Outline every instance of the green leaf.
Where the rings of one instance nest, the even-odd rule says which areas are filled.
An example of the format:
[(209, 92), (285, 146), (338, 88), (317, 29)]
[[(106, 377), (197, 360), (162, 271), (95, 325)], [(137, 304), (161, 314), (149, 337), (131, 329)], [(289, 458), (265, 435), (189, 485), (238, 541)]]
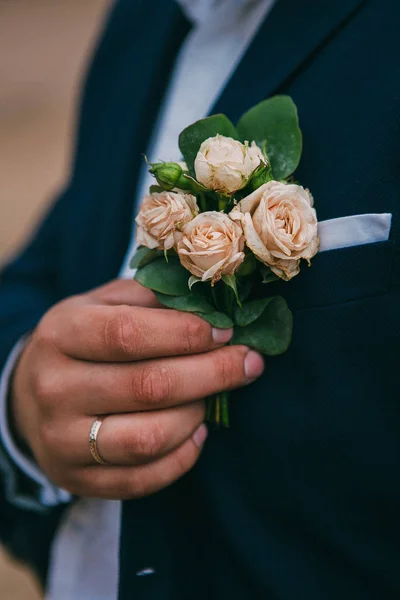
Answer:
[(164, 191), (164, 190), (161, 186), (157, 185), (151, 185), (149, 189), (149, 193), (151, 194), (156, 193), (160, 193)]
[(267, 155), (271, 165), (274, 178), (278, 180), (285, 179), (294, 172), (299, 163), (302, 150), (302, 136), (299, 126), (296, 106), (290, 97), (279, 95), (264, 101), (255, 106), (242, 116), (237, 126), (237, 130), (242, 141), (255, 141), (261, 147), (266, 144)]
[(236, 278), (235, 275), (224, 275), (223, 274), (222, 279), (227, 286), (233, 290), (236, 300), (237, 304), (241, 307), (241, 302), (238, 294)]
[(234, 326), (234, 324), (230, 317), (221, 312), (216, 311), (211, 313), (203, 313), (197, 312), (193, 313), (201, 317), (208, 322), (213, 326), (222, 329), (226, 329), (230, 328)]
[(205, 313), (211, 313), (215, 312), (215, 307), (206, 300), (203, 296), (190, 292), (189, 294), (182, 296), (174, 296), (162, 294), (156, 292), (155, 295), (160, 303), (170, 308), (186, 312)]
[(270, 268), (265, 266), (266, 265), (262, 265), (260, 269), (260, 272), (263, 278), (261, 282), (266, 284), (275, 282), (279, 280), (279, 278)]
[(234, 319), (236, 324), (241, 327), (245, 327), (256, 320), (261, 316), (263, 312), (274, 298), (275, 297), (270, 297), (252, 301), (244, 304), (242, 308), (236, 307), (234, 311)]
[(180, 263), (178, 258), (170, 257), (169, 262), (165, 262), (164, 258), (157, 258), (152, 262), (140, 268), (136, 273), (135, 278), (139, 283), (145, 287), (164, 294), (175, 296), (183, 296), (189, 293), (188, 281), (189, 277), (188, 272)]
[(245, 257), (244, 261), (242, 263), (239, 268), (236, 272), (238, 276), (244, 277), (249, 275), (251, 274), (256, 270), (257, 266), (257, 261), (254, 255), (250, 252), (245, 256)]
[(239, 296), (241, 303), (244, 303), (250, 295), (251, 292), (254, 284), (254, 282), (253, 278), (249, 277), (239, 277), (238, 280), (238, 290)]
[[(278, 296), (270, 298), (268, 303), (261, 312), (260, 316), (244, 327), (236, 326), (231, 344), (244, 344), (266, 355), (272, 356), (284, 353), (288, 348), (291, 342), (293, 322), (292, 315), (288, 308), (284, 299)], [(252, 306), (253, 316), (257, 311), (255, 306)], [(256, 307), (260, 310), (262, 305)]]
[(155, 249), (150, 249), (144, 246), (140, 246), (136, 251), (132, 258), (130, 262), (130, 268), (132, 269), (139, 268), (149, 263), (159, 256), (162, 256), (162, 251)]
[(217, 114), (198, 121), (184, 129), (179, 136), (179, 147), (190, 173), (194, 174), (194, 163), (196, 156), (203, 141), (218, 134), (237, 139), (238, 135), (234, 126), (228, 118), (222, 114)]

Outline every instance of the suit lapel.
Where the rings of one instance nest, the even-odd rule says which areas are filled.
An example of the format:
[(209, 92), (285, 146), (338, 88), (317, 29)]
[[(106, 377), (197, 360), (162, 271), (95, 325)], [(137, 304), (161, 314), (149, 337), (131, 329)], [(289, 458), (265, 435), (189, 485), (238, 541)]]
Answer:
[(235, 122), (250, 107), (278, 91), (290, 77), (294, 75), (304, 62), (312, 56), (357, 10), (365, 0), (328, 0), (323, 2), (319, 0), (278, 0), (276, 4), (262, 25), (227, 86), (211, 112), (215, 113), (224, 112)]
[[(93, 287), (117, 275), (127, 248), (132, 225), (132, 212), (139, 173), (161, 101), (175, 57), (190, 25), (175, 2), (160, 0), (121, 0), (115, 5), (100, 43), (85, 87), (74, 172), (69, 195), (78, 204), (80, 225), (74, 232), (75, 246), (70, 250), (77, 255), (68, 259), (71, 265), (79, 261), (87, 286)], [(71, 272), (71, 287), (76, 276)]]

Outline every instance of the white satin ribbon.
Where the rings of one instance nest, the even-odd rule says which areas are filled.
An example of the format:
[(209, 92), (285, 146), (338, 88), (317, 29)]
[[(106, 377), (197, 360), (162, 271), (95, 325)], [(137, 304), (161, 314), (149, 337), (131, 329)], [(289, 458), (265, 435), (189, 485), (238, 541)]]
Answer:
[(367, 214), (355, 215), (323, 221), (318, 223), (318, 231), (320, 239), (320, 252), (371, 243), (386, 241), (389, 239), (392, 215), (388, 213), (380, 214)]

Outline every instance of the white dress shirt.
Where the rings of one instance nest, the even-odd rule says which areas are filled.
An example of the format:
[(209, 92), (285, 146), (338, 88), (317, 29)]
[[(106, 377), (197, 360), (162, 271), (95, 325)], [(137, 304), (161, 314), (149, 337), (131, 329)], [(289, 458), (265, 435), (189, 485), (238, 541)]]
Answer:
[[(147, 153), (151, 161), (164, 160), (179, 160), (178, 135), (185, 127), (208, 114), (217, 100), (260, 26), (276, 0), (178, 0), (194, 25), (179, 53)], [(53, 544), (47, 594), (47, 600), (116, 600), (118, 593), (118, 563), (120, 516), (121, 502), (86, 499), (81, 499), (67, 510)], [(23, 345), (21, 340), (10, 356), (0, 383), (0, 435), (11, 458), (26, 474), (40, 484), (42, 489), (41, 502), (49, 506), (71, 499), (68, 493), (55, 487), (34, 463), (26, 458), (14, 443), (7, 424), (6, 411), (6, 401), (9, 377)], [(148, 173), (148, 167), (144, 162), (137, 193), (135, 209), (154, 180)], [(131, 240), (120, 274), (121, 278), (131, 278), (132, 274), (128, 265), (135, 246), (133, 231)], [(152, 576), (153, 570), (149, 564), (145, 571), (139, 572), (135, 576)]]

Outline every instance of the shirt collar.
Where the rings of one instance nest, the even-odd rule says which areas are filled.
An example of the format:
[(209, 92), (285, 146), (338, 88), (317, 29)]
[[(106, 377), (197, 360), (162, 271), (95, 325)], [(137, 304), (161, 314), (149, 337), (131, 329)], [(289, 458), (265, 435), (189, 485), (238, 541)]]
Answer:
[(202, 24), (208, 20), (217, 7), (220, 8), (222, 4), (227, 5), (232, 5), (232, 10), (237, 10), (243, 7), (243, 5), (256, 2), (258, 0), (177, 0), (178, 4), (180, 4), (187, 17), (195, 24)]

